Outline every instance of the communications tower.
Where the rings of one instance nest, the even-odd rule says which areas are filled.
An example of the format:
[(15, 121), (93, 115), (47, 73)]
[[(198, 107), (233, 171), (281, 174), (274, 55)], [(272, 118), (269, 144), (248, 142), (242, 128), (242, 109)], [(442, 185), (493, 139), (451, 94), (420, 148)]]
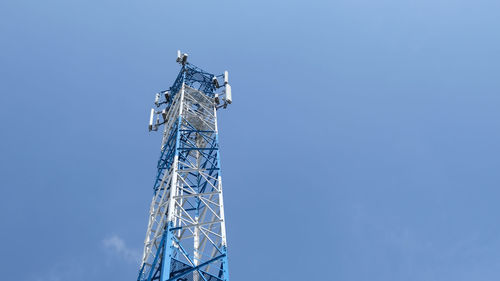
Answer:
[(226, 235), (219, 153), (217, 122), (217, 109), (227, 107), (231, 102), (231, 88), (228, 82), (228, 72), (217, 76), (207, 72), (187, 62), (187, 55), (178, 51), (177, 62), (181, 65), (181, 69), (174, 83), (169, 89), (156, 94), (154, 107), (151, 111), (149, 130), (156, 131), (163, 126), (163, 135), (154, 188), (154, 193), (151, 205), (143, 255), (137, 281), (229, 281), (228, 269)]

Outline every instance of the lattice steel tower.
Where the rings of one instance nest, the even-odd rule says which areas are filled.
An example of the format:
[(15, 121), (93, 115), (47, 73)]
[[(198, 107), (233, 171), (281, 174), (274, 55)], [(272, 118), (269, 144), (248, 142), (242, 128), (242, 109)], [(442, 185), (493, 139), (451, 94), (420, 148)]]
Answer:
[(138, 281), (158, 280), (163, 281), (229, 281), (225, 222), (219, 154), (217, 123), (217, 109), (227, 107), (231, 102), (231, 88), (229, 84), (227, 71), (222, 75), (215, 76), (187, 62), (187, 55), (178, 51), (177, 61), (182, 67), (172, 87), (155, 95), (155, 107), (151, 112), (149, 131), (155, 131), (164, 126), (160, 158), (158, 162), (156, 179), (154, 185), (154, 194), (150, 209), (150, 213), (141, 267), (139, 272)]

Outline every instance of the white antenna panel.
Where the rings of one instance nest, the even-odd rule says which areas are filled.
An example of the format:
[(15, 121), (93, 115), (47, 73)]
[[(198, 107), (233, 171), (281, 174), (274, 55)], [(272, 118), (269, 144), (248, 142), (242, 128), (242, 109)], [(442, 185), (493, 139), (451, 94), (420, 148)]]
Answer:
[(228, 104), (231, 104), (232, 102), (232, 98), (231, 87), (228, 83), (226, 86), (225, 93), (226, 94), (225, 98)]
[(153, 126), (154, 113), (154, 111), (155, 113), (154, 108), (152, 108), (151, 111), (149, 123), (149, 131), (151, 131)]

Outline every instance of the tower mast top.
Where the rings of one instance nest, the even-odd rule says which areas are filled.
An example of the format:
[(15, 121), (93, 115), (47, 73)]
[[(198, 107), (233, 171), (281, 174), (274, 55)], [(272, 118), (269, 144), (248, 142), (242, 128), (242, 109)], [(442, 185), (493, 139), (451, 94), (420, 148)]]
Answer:
[[(232, 92), (228, 77), (228, 71), (224, 71), (224, 74), (215, 75), (204, 70), (187, 61), (188, 56), (189, 55), (178, 50), (176, 62), (180, 64), (181, 68), (172, 86), (167, 90), (163, 90), (156, 94), (154, 104), (156, 105), (157, 111), (153, 108), (150, 115), (149, 130), (152, 131), (156, 131), (160, 125), (164, 124), (165, 120), (162, 122), (159, 121), (159, 115), (161, 114), (165, 115), (172, 103), (176, 94), (180, 91), (183, 84), (202, 92), (209, 97), (214, 99), (216, 105), (216, 109), (225, 108), (232, 103)], [(153, 123), (156, 115), (157, 122)], [(218, 81), (222, 79), (222, 83)]]

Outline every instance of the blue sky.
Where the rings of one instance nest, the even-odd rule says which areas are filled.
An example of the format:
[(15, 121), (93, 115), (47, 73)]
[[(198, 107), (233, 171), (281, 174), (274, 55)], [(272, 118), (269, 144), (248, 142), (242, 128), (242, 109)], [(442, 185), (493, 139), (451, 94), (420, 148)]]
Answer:
[(177, 48), (189, 53), (191, 62), (213, 73), (229, 70), (234, 102), (228, 110), (219, 113), (219, 122), (231, 279), (240, 281), (261, 280), (399, 280), (496, 280), (500, 278), (499, 174), (500, 150), (500, 22), (498, 1), (423, 0), (417, 1), (167, 1), (9, 0), (0, 2), (0, 179), (0, 235), (2, 279), (30, 281), (135, 280), (138, 268), (137, 258), (142, 248), (161, 136), (147, 133), (148, 114), (156, 91), (170, 87), (180, 67), (174, 63)]

